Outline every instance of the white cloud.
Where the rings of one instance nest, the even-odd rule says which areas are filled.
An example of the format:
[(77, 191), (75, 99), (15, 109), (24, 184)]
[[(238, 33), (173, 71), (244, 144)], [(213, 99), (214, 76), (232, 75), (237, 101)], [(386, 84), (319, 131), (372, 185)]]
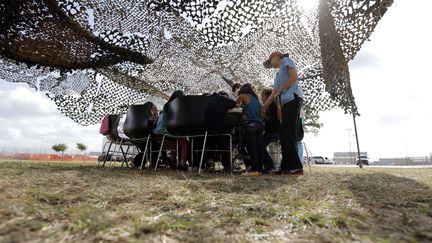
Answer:
[[(371, 37), (371, 41), (365, 44), (354, 60), (350, 63), (352, 86), (361, 115), (358, 119), (359, 138), (361, 150), (369, 152), (371, 158), (399, 156), (425, 156), (432, 152), (432, 131), (428, 126), (432, 121), (432, 98), (430, 94), (432, 89), (432, 80), (429, 67), (432, 54), (432, 31), (429, 25), (432, 21), (432, 15), (428, 12), (432, 5), (432, 1), (421, 0), (413, 1), (396, 1), (380, 22)], [(353, 128), (352, 116), (344, 115), (342, 111), (335, 110), (321, 113), (322, 121), (325, 126), (317, 137), (308, 135), (305, 141), (314, 154), (322, 154), (331, 157), (335, 151), (349, 151), (349, 138), (347, 130)], [(355, 148), (355, 139), (351, 138), (353, 150)]]
[(0, 122), (4, 130), (0, 135), (0, 148), (10, 148), (45, 149), (49, 150), (50, 146), (56, 143), (65, 143), (69, 145), (70, 151), (74, 151), (76, 142), (81, 142), (88, 145), (90, 151), (99, 151), (101, 147), (102, 136), (98, 134), (98, 125), (85, 127), (77, 124), (68, 118), (61, 115), (52, 102), (41, 93), (33, 91), (28, 88), (19, 86), (10, 90), (4, 91), (0, 91)]

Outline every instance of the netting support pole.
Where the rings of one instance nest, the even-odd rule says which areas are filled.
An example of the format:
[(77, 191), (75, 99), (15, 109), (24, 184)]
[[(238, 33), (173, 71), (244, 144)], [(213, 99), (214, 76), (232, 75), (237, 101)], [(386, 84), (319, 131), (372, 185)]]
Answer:
[(357, 149), (357, 154), (358, 152), (357, 158), (358, 156), (357, 161), (358, 161), (357, 163), (360, 169), (361, 168), (363, 167), (361, 160), (361, 154), (360, 150), (358, 134), (356, 121), (356, 117), (355, 112), (352, 112), (353, 118), (354, 129), (355, 133)]

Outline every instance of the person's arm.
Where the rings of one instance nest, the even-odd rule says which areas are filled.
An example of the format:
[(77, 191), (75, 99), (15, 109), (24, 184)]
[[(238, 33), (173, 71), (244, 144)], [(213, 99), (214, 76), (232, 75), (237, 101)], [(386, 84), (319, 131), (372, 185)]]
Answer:
[(248, 104), (250, 101), (248, 96), (243, 94), (242, 94), (238, 96), (237, 99), (236, 103), (236, 107), (239, 108), (244, 104)]
[(236, 104), (236, 108), (240, 108), (243, 102), (243, 97), (244, 96), (240, 95), (237, 97)]
[(289, 79), (282, 84), (279, 90), (278, 89), (275, 94), (276, 98), (278, 96), (293, 85), (297, 80), (298, 77), (297, 70), (288, 66), (286, 66), (287, 71), (288, 73)]
[(275, 100), (278, 95), (276, 95), (276, 89), (273, 89), (271, 95), (267, 98), (266, 102), (262, 105), (261, 112), (263, 117), (264, 117), (267, 110), (270, 105), (271, 104), (272, 104), (274, 100)]

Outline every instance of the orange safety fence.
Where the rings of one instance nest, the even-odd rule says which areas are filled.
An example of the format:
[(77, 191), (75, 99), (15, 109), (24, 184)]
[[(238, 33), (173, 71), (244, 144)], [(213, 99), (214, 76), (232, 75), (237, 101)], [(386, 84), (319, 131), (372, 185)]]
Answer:
[(95, 157), (84, 155), (66, 155), (62, 156), (58, 154), (38, 154), (16, 153), (3, 153), (5, 154), (0, 154), (0, 159), (8, 159), (25, 160), (46, 161), (97, 161), (97, 158)]

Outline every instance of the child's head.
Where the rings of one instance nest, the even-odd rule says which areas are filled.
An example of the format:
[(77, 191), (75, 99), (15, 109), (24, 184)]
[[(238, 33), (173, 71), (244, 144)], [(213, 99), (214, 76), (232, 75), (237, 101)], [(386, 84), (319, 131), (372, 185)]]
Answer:
[(235, 95), (237, 93), (241, 86), (241, 84), (240, 83), (236, 83), (232, 85), (232, 91)]
[(249, 83), (247, 83), (241, 86), (239, 91), (238, 92), (239, 95), (244, 94), (248, 94), (253, 96), (257, 98), (258, 98), (258, 97), (255, 92), (253, 86)]
[(151, 108), (151, 115), (154, 117), (158, 116), (158, 109), (156, 105), (152, 105), (154, 106)]
[(157, 109), (156, 105), (153, 105), (155, 104), (151, 102), (147, 102), (143, 104), (145, 111), (151, 113), (149, 114), (151, 118), (157, 117), (158, 113), (158, 109)]

